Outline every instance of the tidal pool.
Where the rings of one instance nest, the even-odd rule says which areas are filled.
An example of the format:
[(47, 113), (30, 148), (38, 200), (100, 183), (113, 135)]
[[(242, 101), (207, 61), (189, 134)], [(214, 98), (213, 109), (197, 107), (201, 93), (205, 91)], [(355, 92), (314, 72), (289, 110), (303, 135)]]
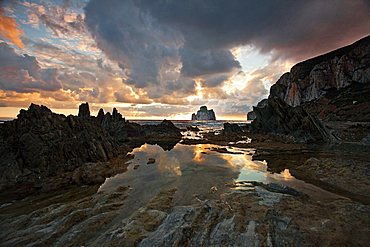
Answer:
[[(211, 144), (205, 144), (189, 145), (177, 144), (173, 149), (166, 151), (157, 145), (144, 144), (140, 147), (133, 150), (132, 153), (135, 157), (130, 163), (127, 172), (115, 176), (107, 179), (98, 190), (102, 191), (113, 191), (119, 186), (129, 186), (131, 190), (130, 195), (126, 200), (126, 205), (125, 210), (128, 215), (135, 209), (146, 204), (150, 199), (163, 189), (177, 188), (175, 200), (175, 204), (180, 205), (187, 205), (193, 203), (194, 198), (205, 199), (212, 199), (216, 194), (237, 189), (241, 190), (246, 188), (231, 187), (230, 184), (242, 181), (256, 181), (266, 183), (280, 183), (291, 187), (308, 194), (313, 195), (320, 199), (337, 198), (338, 196), (308, 183), (294, 178), (287, 169), (280, 173), (276, 174), (267, 171), (267, 163), (264, 161), (253, 161), (252, 156), (256, 150), (252, 149), (220, 146)], [(149, 159), (154, 159), (155, 163), (147, 164)]]

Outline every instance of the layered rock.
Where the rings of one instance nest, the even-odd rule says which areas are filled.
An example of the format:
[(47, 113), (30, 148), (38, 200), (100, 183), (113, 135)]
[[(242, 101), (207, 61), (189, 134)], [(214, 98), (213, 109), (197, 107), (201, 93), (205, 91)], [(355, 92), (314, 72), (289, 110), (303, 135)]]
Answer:
[(251, 124), (251, 129), (257, 132), (279, 134), (291, 137), (293, 142), (301, 143), (312, 142), (334, 142), (338, 140), (321, 122), (321, 121), (314, 116), (310, 114), (302, 107), (294, 107), (290, 106), (280, 99), (276, 98), (269, 98), (265, 107), (254, 107), (253, 110), (256, 115), (256, 119)]
[(202, 106), (201, 105), (200, 110), (198, 110), (196, 114), (194, 112), (192, 115), (192, 120), (216, 120), (215, 114), (213, 110), (214, 109), (208, 110), (206, 106)]
[[(330, 125), (336, 132), (336, 135), (344, 141), (359, 141), (369, 134), (368, 129), (363, 128), (359, 130), (360, 135), (352, 137), (342, 128), (343, 124), (332, 124), (327, 121), (353, 122), (358, 127), (357, 122), (369, 122), (370, 116), (370, 35), (353, 44), (294, 65), (290, 72), (286, 73), (271, 87), (268, 101), (268, 107), (263, 106), (263, 100), (253, 110), (256, 118), (252, 125), (255, 131), (274, 133), (281, 133), (290, 134), (301, 141), (333, 141), (333, 136), (327, 134), (327, 129), (320, 121)], [(299, 122), (305, 123), (305, 127), (298, 127)], [(272, 125), (266, 124), (262, 121), (270, 121)], [(292, 119), (282, 115), (287, 113)], [(296, 109), (291, 107), (301, 106)], [(308, 126), (318, 126), (313, 128)]]
[(368, 36), (348, 46), (341, 48), (320, 56), (299, 63), (292, 67), (291, 71), (286, 73), (271, 87), (270, 94), (270, 98), (276, 97), (281, 99), (291, 106), (297, 106), (321, 97), (325, 94), (328, 89), (339, 89), (350, 85), (355, 82), (360, 83), (370, 83), (370, 36)]

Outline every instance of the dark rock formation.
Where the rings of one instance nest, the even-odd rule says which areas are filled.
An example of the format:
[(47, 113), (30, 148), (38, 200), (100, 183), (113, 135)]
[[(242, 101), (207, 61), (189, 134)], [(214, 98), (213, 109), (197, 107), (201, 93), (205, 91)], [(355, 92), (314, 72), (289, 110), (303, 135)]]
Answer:
[(78, 116), (82, 118), (90, 118), (90, 112), (88, 103), (86, 102), (87, 103), (82, 103), (79, 107), (79, 109)]
[(192, 120), (216, 120), (215, 114), (213, 110), (214, 109), (208, 110), (206, 106), (202, 106), (201, 105), (200, 110), (198, 110), (196, 114), (194, 112), (192, 115)]
[(311, 115), (301, 107), (292, 107), (286, 104), (283, 100), (276, 98), (269, 98), (265, 107), (254, 107), (253, 110), (256, 115), (256, 119), (251, 124), (251, 129), (257, 132), (280, 134), (293, 137), (294, 142), (302, 143), (311, 142), (334, 142), (338, 140), (316, 117)]
[(238, 135), (243, 134), (244, 131), (242, 129), (238, 124), (228, 123), (224, 123), (223, 135), (230, 136), (234, 135)]
[[(21, 110), (18, 119), (0, 124), (0, 192), (8, 188), (27, 187), (30, 193), (39, 187), (46, 190), (71, 183), (77, 182), (88, 183), (103, 182), (106, 175), (110, 175), (116, 171), (122, 170), (123, 164), (116, 168), (112, 162), (112, 158), (118, 156), (118, 149), (124, 150), (124, 157), (129, 148), (124, 144), (134, 147), (148, 142), (158, 144), (167, 150), (172, 148), (182, 137), (180, 131), (172, 122), (165, 120), (159, 125), (144, 126), (126, 121), (114, 107), (112, 114), (100, 110), (97, 117), (91, 117), (88, 103), (80, 105), (78, 116), (67, 116), (56, 114), (46, 107), (31, 104), (28, 110)], [(111, 161), (105, 165), (99, 166), (87, 165), (87, 163), (105, 162)], [(89, 172), (86, 165), (98, 173)], [(58, 177), (58, 182), (53, 182), (52, 178)], [(24, 189), (22, 192), (28, 193)]]
[(308, 102), (318, 98), (325, 94), (328, 89), (339, 89), (350, 85), (355, 82), (360, 83), (370, 83), (370, 36), (368, 36), (350, 45), (311, 59), (301, 62), (292, 67), (291, 71), (286, 73), (271, 87), (270, 94), (270, 98), (276, 97), (281, 99), (291, 106), (298, 106), (305, 102)]
[(62, 172), (73, 170), (87, 162), (106, 161), (117, 154), (117, 146), (112, 138), (107, 134), (105, 130), (92, 119), (87, 118), (89, 114), (88, 104), (84, 104), (80, 108), (80, 117), (59, 115), (51, 112), (47, 107), (31, 104), (28, 110), (21, 110), (17, 119), (0, 125), (0, 165), (1, 169), (0, 182), (0, 191), (10, 186), (29, 184), (32, 187), (42, 187), (46, 177), (50, 177)]
[[(352, 137), (344, 127), (349, 122), (370, 122), (370, 35), (353, 44), (294, 65), (290, 72), (284, 74), (271, 88), (267, 107), (262, 106), (263, 100), (254, 109), (256, 117), (251, 127), (256, 131), (284, 134), (294, 136), (297, 141), (332, 141), (336, 139), (328, 131), (319, 120), (323, 121), (332, 128), (334, 133), (344, 141), (358, 142), (368, 134), (369, 130), (365, 128), (359, 129), (358, 134)], [(342, 121), (344, 124), (333, 124), (328, 121)], [(296, 109), (291, 107), (300, 106)]]
[(256, 117), (255, 113), (252, 111), (251, 111), (247, 113), (247, 120), (254, 120)]
[(104, 110), (101, 108), (98, 113), (97, 118), (100, 123), (102, 123), (104, 119)]
[[(251, 111), (247, 113), (247, 120), (254, 120), (256, 117), (256, 113), (255, 115), (254, 111)], [(267, 99), (264, 99), (258, 103), (257, 106), (258, 108), (262, 108), (262, 107), (266, 106), (267, 102)]]

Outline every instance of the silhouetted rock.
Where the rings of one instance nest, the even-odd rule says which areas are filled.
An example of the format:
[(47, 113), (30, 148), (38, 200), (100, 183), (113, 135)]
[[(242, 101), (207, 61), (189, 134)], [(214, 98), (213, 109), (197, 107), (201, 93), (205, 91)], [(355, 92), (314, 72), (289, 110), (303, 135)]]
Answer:
[(202, 106), (201, 105), (200, 110), (198, 110), (196, 114), (194, 112), (192, 115), (192, 120), (216, 120), (215, 114), (213, 110), (214, 109), (208, 110), (206, 106)]
[(104, 119), (104, 110), (101, 108), (98, 113), (97, 118), (100, 123), (102, 123)]
[(90, 118), (90, 114), (89, 105), (87, 102), (82, 104), (79, 107), (79, 109), (78, 116), (82, 118)]
[(253, 110), (256, 114), (256, 119), (251, 124), (252, 130), (257, 132), (278, 134), (287, 135), (293, 137), (295, 142), (301, 143), (312, 142), (334, 142), (338, 139), (322, 124), (320, 120), (308, 113), (301, 107), (292, 107), (288, 105), (280, 99), (276, 98), (269, 98), (266, 105), (263, 107), (254, 107)]
[(180, 129), (177, 128), (171, 121), (167, 120), (163, 120), (160, 124), (156, 125), (144, 125), (143, 127), (145, 132), (145, 136), (146, 140), (156, 140), (175, 139), (181, 139), (182, 135)]
[(252, 111), (251, 111), (247, 113), (247, 120), (254, 120), (256, 117), (255, 113)]
[(5, 123), (0, 126), (0, 165), (1, 169), (0, 182), (0, 191), (9, 186), (13, 187), (18, 184), (29, 184), (33, 187), (45, 187), (44, 181), (47, 177), (51, 177), (66, 171), (71, 171), (88, 162), (106, 161), (117, 154), (117, 146), (114, 141), (101, 126), (91, 119), (87, 118), (88, 114), (88, 105), (84, 103), (80, 110), (80, 116), (76, 117), (71, 115), (67, 117), (53, 113), (47, 107), (31, 104), (28, 110), (21, 110), (17, 119)]
[(223, 135), (231, 136), (234, 135), (239, 135), (243, 133), (243, 131), (241, 127), (237, 124), (231, 123), (224, 123)]

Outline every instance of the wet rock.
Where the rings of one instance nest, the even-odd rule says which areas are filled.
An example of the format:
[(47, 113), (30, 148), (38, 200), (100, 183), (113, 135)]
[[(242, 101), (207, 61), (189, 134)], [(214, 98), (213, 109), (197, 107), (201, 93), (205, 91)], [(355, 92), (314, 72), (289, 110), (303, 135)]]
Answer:
[(186, 127), (188, 131), (190, 131), (197, 132), (201, 130), (197, 127), (198, 126), (192, 127), (194, 126), (188, 126)]

